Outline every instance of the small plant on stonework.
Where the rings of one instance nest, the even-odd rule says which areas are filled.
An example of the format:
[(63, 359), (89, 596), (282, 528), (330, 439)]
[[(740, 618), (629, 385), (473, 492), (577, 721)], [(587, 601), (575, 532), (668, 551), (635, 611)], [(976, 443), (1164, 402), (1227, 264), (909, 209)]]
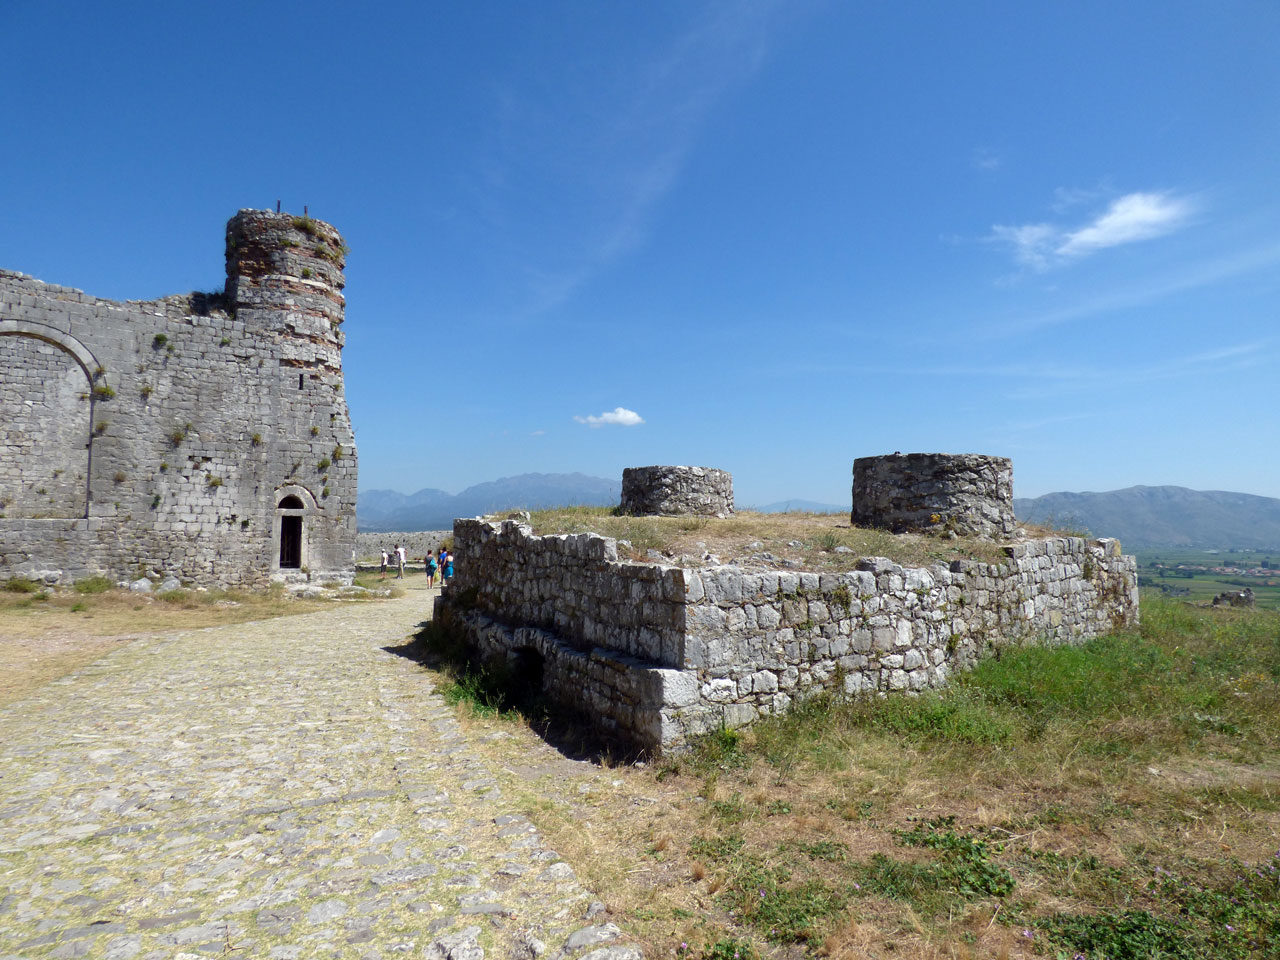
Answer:
[(224, 336), (220, 339), (219, 346), (227, 346), (231, 344), (230, 338)]
[(105, 375), (105, 368), (100, 365), (95, 368), (91, 379), (96, 380)]
[(292, 217), (292, 225), (298, 230), (311, 236), (316, 236), (319, 231), (314, 220), (308, 217)]
[(186, 438), (187, 434), (185, 428), (177, 427), (169, 433), (169, 438), (173, 446), (178, 447)]
[(331, 461), (327, 458), (322, 458), (317, 464), (317, 470), (322, 471), (327, 470), (331, 465)]
[(262, 434), (255, 432), (250, 439), (251, 445), (256, 447), (262, 445)]
[(316, 426), (312, 426), (310, 429), (310, 433), (313, 437), (317, 436), (319, 432), (319, 428)]
[(211, 474), (207, 475), (206, 483), (209, 488), (216, 488), (222, 486), (224, 482), (222, 478)]
[(249, 518), (245, 518), (240, 521), (240, 526), (242, 530), (247, 530), (251, 524), (251, 520)]
[(301, 271), (301, 277), (304, 279), (309, 279), (313, 277), (313, 271), (308, 267), (304, 267)]
[(117, 393), (108, 385), (104, 383), (96, 384), (92, 389), (92, 394), (96, 399), (107, 400), (114, 398)]
[(147, 401), (153, 392), (153, 388), (149, 384), (144, 384), (140, 389), (140, 394), (143, 400)]
[(343, 450), (341, 444), (334, 446), (331, 457), (334, 462), (341, 460), (343, 455)]
[(167, 472), (169, 465), (167, 461), (162, 461), (159, 466), (159, 471), (162, 473)]
[(151, 505), (151, 509), (156, 510), (162, 501), (161, 494), (157, 493), (153, 495)]
[(162, 348), (167, 344), (168, 340), (167, 336), (162, 333), (157, 333), (153, 338), (152, 344), (154, 349), (158, 349)]
[(322, 498), (328, 498), (330, 494), (330, 489), (327, 485), (322, 490)]
[(128, 476), (123, 471), (116, 471), (113, 475), (113, 482), (118, 485), (124, 483)]
[(104, 435), (109, 426), (109, 421), (101, 420), (95, 424), (95, 433), (98, 435)]

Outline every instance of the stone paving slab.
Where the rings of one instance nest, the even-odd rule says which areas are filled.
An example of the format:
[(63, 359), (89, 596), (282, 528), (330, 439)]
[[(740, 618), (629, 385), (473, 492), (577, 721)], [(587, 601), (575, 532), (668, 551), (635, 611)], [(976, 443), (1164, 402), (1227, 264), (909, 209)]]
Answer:
[(418, 665), (382, 649), (402, 644), (427, 612), (426, 592), (402, 600), (341, 606), (309, 615), (197, 631), (126, 647), (0, 711), (0, 960), (21, 957), (192, 960), (199, 958), (426, 957), (435, 960), (480, 960), (484, 957), (639, 960), (640, 955), (601, 914), (602, 907), (501, 791), (492, 775)]

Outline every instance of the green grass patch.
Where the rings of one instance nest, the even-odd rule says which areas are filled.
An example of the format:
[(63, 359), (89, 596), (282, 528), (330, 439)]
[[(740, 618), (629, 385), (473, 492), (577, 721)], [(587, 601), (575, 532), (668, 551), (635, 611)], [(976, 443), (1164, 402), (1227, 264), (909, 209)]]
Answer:
[(78, 594), (85, 595), (101, 594), (115, 587), (115, 582), (104, 576), (93, 576), (75, 582), (74, 589)]

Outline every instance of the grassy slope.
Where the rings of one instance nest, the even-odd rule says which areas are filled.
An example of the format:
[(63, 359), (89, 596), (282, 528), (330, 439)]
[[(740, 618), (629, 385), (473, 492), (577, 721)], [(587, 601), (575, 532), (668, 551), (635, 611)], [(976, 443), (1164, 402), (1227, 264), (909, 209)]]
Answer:
[[(937, 694), (852, 702), (819, 698), (787, 717), (710, 738), (684, 758), (614, 771), (616, 789), (583, 802), (555, 803), (537, 789), (526, 794), (529, 811), (655, 957), (684, 954), (728, 960), (736, 953), (776, 956), (895, 957), (1239, 958), (1280, 956), (1280, 614), (1266, 611), (1207, 611), (1154, 597), (1144, 599), (1142, 628), (1076, 648), (1013, 650)], [(517, 730), (511, 750), (529, 733), (511, 722), (471, 713), (473, 723)]]

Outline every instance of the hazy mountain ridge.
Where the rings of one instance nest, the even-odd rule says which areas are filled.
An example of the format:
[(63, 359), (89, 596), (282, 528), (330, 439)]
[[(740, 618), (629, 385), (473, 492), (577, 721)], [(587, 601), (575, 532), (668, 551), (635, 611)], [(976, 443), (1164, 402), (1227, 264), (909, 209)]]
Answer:
[[(1280, 499), (1225, 491), (1197, 491), (1175, 486), (1138, 486), (1110, 492), (1055, 492), (1036, 498), (1015, 498), (1015, 512), (1020, 520), (1119, 538), (1126, 549), (1201, 548), (1280, 549)], [(389, 490), (361, 491), (358, 500), (358, 524), (361, 532), (404, 531), (451, 529), (453, 518), (475, 516), (509, 509), (550, 507), (566, 505), (617, 506), (621, 482), (582, 474), (542, 474), (532, 473), (476, 484), (455, 495), (429, 487), (408, 495)], [(766, 512), (796, 511), (846, 513), (849, 506), (794, 499), (748, 508)]]
[(1095, 536), (1118, 537), (1126, 551), (1137, 549), (1173, 548), (1244, 548), (1265, 550), (1280, 547), (1280, 499), (1226, 491), (1198, 491), (1176, 486), (1137, 486), (1111, 492), (1054, 492), (1034, 499), (1014, 498), (1015, 511), (1020, 521), (1088, 531)]
[(408, 495), (388, 490), (360, 491), (357, 503), (358, 529), (363, 532), (434, 530), (451, 529), (454, 518), (476, 516), (503, 510), (523, 508), (528, 509), (567, 505), (607, 506), (619, 503), (621, 483), (582, 474), (547, 474), (531, 473), (473, 485), (455, 495), (429, 487)]

